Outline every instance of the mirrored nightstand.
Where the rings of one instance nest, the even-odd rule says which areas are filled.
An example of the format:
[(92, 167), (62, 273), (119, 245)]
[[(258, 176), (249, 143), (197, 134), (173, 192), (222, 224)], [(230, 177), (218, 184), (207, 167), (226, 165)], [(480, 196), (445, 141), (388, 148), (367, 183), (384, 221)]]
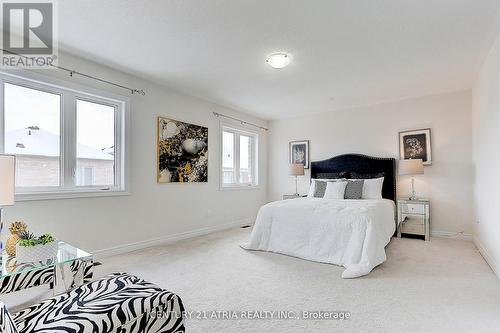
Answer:
[(397, 234), (399, 238), (403, 234), (423, 236), (426, 241), (430, 241), (430, 201), (426, 199), (413, 200), (405, 199), (397, 199), (397, 212), (398, 220)]

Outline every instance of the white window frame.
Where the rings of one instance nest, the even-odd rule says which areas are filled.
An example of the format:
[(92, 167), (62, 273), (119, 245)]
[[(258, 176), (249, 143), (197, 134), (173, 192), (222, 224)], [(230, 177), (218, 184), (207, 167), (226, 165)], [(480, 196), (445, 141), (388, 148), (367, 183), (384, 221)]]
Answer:
[[(129, 107), (130, 101), (128, 97), (87, 87), (69, 82), (22, 70), (13, 71), (0, 71), (0, 152), (4, 154), (4, 83), (8, 83), (59, 95), (61, 96), (60, 124), (60, 145), (59, 186), (42, 187), (16, 187), (16, 201), (21, 201), (55, 199), (125, 195), (129, 195), (128, 164), (128, 141), (127, 134), (129, 130)], [(115, 108), (115, 184), (110, 186), (76, 186), (77, 142), (77, 114), (76, 105), (77, 99), (111, 106)]]
[[(258, 159), (259, 151), (259, 133), (230, 123), (220, 122), (219, 149), (220, 161), (219, 184), (220, 190), (255, 189), (259, 188), (259, 157)], [(252, 151), (253, 151), (251, 167), (253, 171), (252, 178), (252, 183), (239, 183), (240, 171), (240, 153), (239, 155), (240, 147), (240, 135), (249, 136), (253, 138), (253, 144)], [(227, 184), (223, 182), (223, 132), (230, 132), (234, 134), (233, 157), (233, 163), (235, 179), (235, 183)]]

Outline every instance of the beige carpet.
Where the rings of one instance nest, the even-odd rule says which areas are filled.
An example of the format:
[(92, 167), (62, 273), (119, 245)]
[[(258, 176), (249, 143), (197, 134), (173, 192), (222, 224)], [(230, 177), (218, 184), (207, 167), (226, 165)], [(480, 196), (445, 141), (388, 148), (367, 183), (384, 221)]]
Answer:
[[(315, 263), (282, 255), (241, 250), (238, 245), (249, 236), (250, 229), (233, 229), (168, 245), (151, 248), (109, 258), (102, 261), (104, 265), (97, 268), (97, 275), (115, 271), (126, 271), (145, 278), (179, 294), (183, 300), (187, 310), (196, 311), (245, 311), (350, 311), (352, 317), (346, 321), (324, 320), (188, 320), (186, 332), (494, 332), (500, 330), (500, 283), (471, 242), (433, 238), (431, 242), (409, 239), (393, 239), (387, 248), (388, 260), (366, 277), (344, 281), (340, 276), (343, 268), (331, 265)], [(9, 295), (2, 297), (9, 306), (19, 305), (28, 294), (15, 296)], [(31, 291), (30, 296), (40, 296), (41, 292)]]

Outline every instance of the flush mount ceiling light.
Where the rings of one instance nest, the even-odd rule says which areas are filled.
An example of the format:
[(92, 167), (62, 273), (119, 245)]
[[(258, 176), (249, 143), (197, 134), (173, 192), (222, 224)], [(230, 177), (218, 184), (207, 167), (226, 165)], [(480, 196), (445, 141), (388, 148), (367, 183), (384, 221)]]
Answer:
[(268, 64), (272, 67), (276, 69), (280, 69), (286, 67), (291, 61), (291, 55), (283, 52), (277, 52), (271, 54), (267, 57), (266, 62)]

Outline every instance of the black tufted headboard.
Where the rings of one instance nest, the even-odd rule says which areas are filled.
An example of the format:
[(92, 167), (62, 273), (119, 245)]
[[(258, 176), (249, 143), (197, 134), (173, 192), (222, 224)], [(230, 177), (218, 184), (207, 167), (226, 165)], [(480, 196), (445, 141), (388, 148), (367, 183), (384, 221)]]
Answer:
[(396, 201), (396, 162), (394, 158), (381, 158), (358, 154), (346, 154), (344, 155), (339, 155), (323, 161), (311, 162), (311, 179), (318, 178), (318, 174), (347, 172), (349, 174), (352, 172), (367, 174), (384, 173), (384, 181), (382, 191), (382, 197), (391, 200)]

